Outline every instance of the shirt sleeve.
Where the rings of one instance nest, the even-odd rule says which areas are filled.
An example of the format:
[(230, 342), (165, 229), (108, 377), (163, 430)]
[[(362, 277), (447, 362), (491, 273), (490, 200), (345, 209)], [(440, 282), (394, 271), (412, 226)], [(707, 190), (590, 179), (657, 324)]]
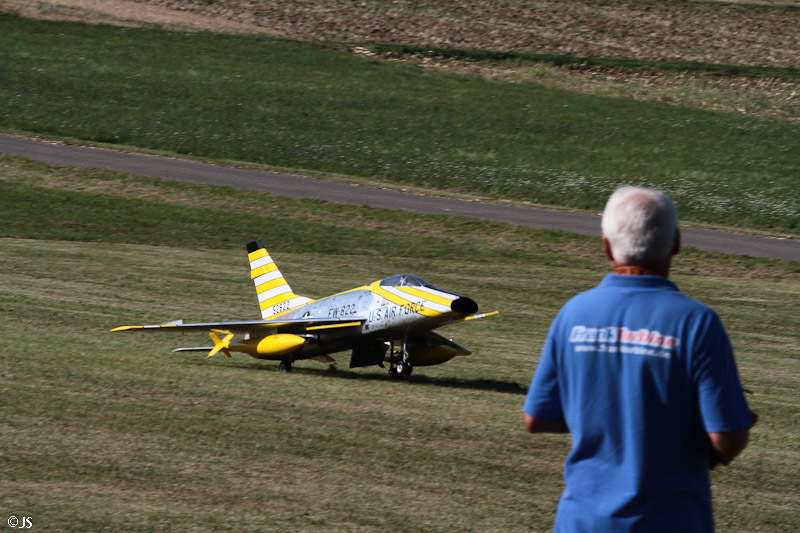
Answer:
[(752, 424), (752, 414), (746, 401), (739, 377), (730, 341), (718, 316), (712, 311), (709, 315), (704, 328), (702, 328), (694, 351), (695, 359), (695, 378), (697, 386), (699, 405), (706, 432), (724, 432), (750, 428)]
[(555, 321), (551, 327), (541, 355), (539, 363), (533, 377), (523, 408), (523, 412), (535, 418), (546, 420), (559, 420), (564, 418), (560, 397), (560, 393), (556, 360), (556, 353), (558, 342), (555, 333), (557, 327)]

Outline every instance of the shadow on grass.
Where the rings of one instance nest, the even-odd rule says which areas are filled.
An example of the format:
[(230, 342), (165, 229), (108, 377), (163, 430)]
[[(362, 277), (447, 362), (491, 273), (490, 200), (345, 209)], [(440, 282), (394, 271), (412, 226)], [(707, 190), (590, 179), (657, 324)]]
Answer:
[(385, 381), (389, 383), (447, 387), (452, 388), (490, 391), (526, 395), (528, 389), (516, 383), (487, 379), (464, 379), (441, 377), (433, 377), (422, 375), (413, 375), (403, 379), (394, 379), (389, 377), (388, 373), (382, 374), (363, 373), (355, 371), (335, 369), (314, 369), (305, 368), (293, 370), (297, 372), (329, 376), (337, 378), (360, 380)]
[[(294, 368), (291, 373), (362, 381), (378, 381), (401, 385), (401, 384), (446, 387), (460, 389), (480, 390), (523, 395), (527, 394), (528, 388), (517, 383), (486, 379), (467, 379), (432, 377), (421, 375), (413, 375), (403, 379), (393, 379), (388, 376), (388, 372), (384, 374), (367, 373), (349, 370), (343, 370), (332, 366), (327, 368)], [(232, 368), (273, 372), (280, 372), (276, 361), (274, 365), (267, 364), (255, 366), (251, 364), (232, 362), (228, 362), (225, 367)], [(196, 360), (193, 364), (203, 364)]]

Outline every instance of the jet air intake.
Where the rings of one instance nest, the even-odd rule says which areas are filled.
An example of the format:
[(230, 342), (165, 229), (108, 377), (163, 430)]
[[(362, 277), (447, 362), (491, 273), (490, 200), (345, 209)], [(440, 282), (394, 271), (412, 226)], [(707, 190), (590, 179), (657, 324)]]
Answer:
[(460, 297), (452, 301), (451, 306), (451, 310), (454, 312), (464, 314), (472, 314), (477, 312), (478, 308), (478, 304), (473, 300), (469, 298), (465, 297)]

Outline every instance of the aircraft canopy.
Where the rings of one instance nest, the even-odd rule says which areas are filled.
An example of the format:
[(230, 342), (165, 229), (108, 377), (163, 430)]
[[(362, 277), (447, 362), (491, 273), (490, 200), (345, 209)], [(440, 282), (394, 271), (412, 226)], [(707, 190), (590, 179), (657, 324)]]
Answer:
[(410, 274), (396, 274), (398, 275), (391, 276), (381, 280), (380, 285), (383, 286), (400, 286), (421, 287), (425, 287), (433, 289), (437, 289), (434, 286), (420, 277)]

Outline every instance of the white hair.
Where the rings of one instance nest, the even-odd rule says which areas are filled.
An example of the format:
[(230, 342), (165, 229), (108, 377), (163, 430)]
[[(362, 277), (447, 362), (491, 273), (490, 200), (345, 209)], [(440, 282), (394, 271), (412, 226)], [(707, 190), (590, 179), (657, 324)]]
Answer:
[(677, 211), (673, 202), (669, 196), (654, 189), (642, 187), (623, 187), (616, 190), (608, 200), (602, 217), (602, 232), (609, 242), (613, 256), (619, 264), (641, 264), (648, 261), (666, 259), (674, 249), (678, 225)]

